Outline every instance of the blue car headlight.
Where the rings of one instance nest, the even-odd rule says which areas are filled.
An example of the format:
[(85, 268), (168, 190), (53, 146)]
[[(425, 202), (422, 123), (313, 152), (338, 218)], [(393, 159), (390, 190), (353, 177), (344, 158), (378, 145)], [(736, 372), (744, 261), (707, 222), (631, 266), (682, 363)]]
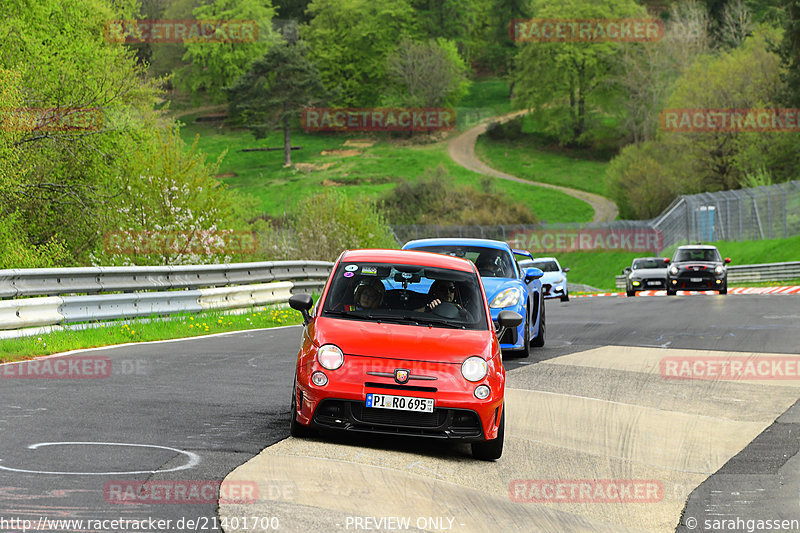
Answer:
[(490, 308), (503, 308), (517, 305), (522, 295), (521, 289), (512, 287), (502, 291), (495, 296), (490, 304)]

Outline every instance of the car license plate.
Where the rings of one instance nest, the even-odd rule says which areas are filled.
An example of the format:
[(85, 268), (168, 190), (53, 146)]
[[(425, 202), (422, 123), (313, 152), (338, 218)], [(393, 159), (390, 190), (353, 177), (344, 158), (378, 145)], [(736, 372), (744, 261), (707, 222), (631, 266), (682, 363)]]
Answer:
[(647, 284), (651, 286), (659, 285), (660, 287), (661, 283), (660, 281), (648, 281)]
[(401, 410), (408, 411), (432, 413), (434, 408), (434, 400), (432, 399), (369, 393), (366, 396), (366, 407)]
[(699, 283), (703, 281), (702, 278), (690, 278), (690, 281), (694, 283)]

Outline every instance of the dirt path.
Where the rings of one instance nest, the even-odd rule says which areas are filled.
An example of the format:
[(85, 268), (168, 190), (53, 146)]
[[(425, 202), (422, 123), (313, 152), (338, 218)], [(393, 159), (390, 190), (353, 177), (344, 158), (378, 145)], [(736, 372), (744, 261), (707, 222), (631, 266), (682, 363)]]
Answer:
[(593, 222), (600, 222), (613, 221), (618, 216), (618, 210), (615, 203), (602, 196), (587, 192), (549, 184), (527, 180), (493, 169), (476, 157), (475, 152), (475, 145), (478, 137), (485, 132), (491, 122), (505, 122), (528, 112), (525, 110), (521, 110), (488, 120), (479, 124), (454, 138), (449, 142), (448, 151), (450, 156), (456, 163), (465, 168), (484, 175), (557, 190), (586, 202), (590, 204), (594, 210)]

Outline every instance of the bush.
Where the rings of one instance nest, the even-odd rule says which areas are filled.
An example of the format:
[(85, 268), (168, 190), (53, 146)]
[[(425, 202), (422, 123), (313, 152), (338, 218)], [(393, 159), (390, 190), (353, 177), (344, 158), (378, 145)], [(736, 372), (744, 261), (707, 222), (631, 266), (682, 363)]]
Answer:
[(281, 230), (270, 225), (262, 229), (262, 248), (271, 259), (282, 260), (313, 260), (334, 261), (343, 250), (363, 248), (398, 248), (398, 244), (390, 228), (376, 208), (374, 201), (363, 197), (349, 197), (336, 190), (328, 190), (305, 197), (298, 205), (291, 217), (290, 228)]
[(489, 139), (494, 140), (515, 140), (521, 138), (523, 135), (523, 129), (524, 115), (503, 123), (493, 122), (487, 127), (486, 134)]
[(672, 170), (665, 162), (665, 148), (652, 141), (638, 145), (630, 145), (623, 149), (619, 156), (611, 161), (606, 171), (607, 190), (619, 209), (621, 219), (649, 219), (655, 217), (667, 207), (680, 192), (673, 178)]
[(527, 207), (491, 190), (491, 180), (482, 181), (484, 191), (479, 191), (470, 186), (457, 185), (442, 166), (428, 172), (416, 183), (404, 182), (385, 195), (378, 204), (391, 224), (464, 225), (530, 224), (538, 222), (535, 216)]
[(248, 202), (214, 178), (219, 162), (207, 164), (204, 155), (197, 150), (197, 140), (187, 150), (176, 129), (167, 128), (142, 141), (142, 147), (133, 157), (128, 170), (128, 178), (120, 187), (123, 191), (114, 199), (117, 217), (99, 228), (91, 261), (97, 265), (164, 265), (216, 263), (242, 261), (242, 254), (256, 245), (242, 230), (247, 230), (241, 210)]
[(8, 216), (0, 217), (0, 264), (4, 268), (50, 268), (64, 265), (69, 255), (65, 246), (61, 241), (54, 239), (39, 245), (31, 243), (18, 221), (18, 215), (14, 213)]

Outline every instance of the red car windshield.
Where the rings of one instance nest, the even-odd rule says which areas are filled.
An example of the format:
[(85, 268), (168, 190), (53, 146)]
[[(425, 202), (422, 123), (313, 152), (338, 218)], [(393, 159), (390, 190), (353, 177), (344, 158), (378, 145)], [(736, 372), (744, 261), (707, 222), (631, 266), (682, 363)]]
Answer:
[(484, 330), (488, 329), (484, 301), (478, 278), (474, 273), (441, 268), (397, 264), (354, 262), (341, 262), (333, 274), (331, 286), (323, 305), (322, 316), (372, 321), (391, 322), (425, 326)]

